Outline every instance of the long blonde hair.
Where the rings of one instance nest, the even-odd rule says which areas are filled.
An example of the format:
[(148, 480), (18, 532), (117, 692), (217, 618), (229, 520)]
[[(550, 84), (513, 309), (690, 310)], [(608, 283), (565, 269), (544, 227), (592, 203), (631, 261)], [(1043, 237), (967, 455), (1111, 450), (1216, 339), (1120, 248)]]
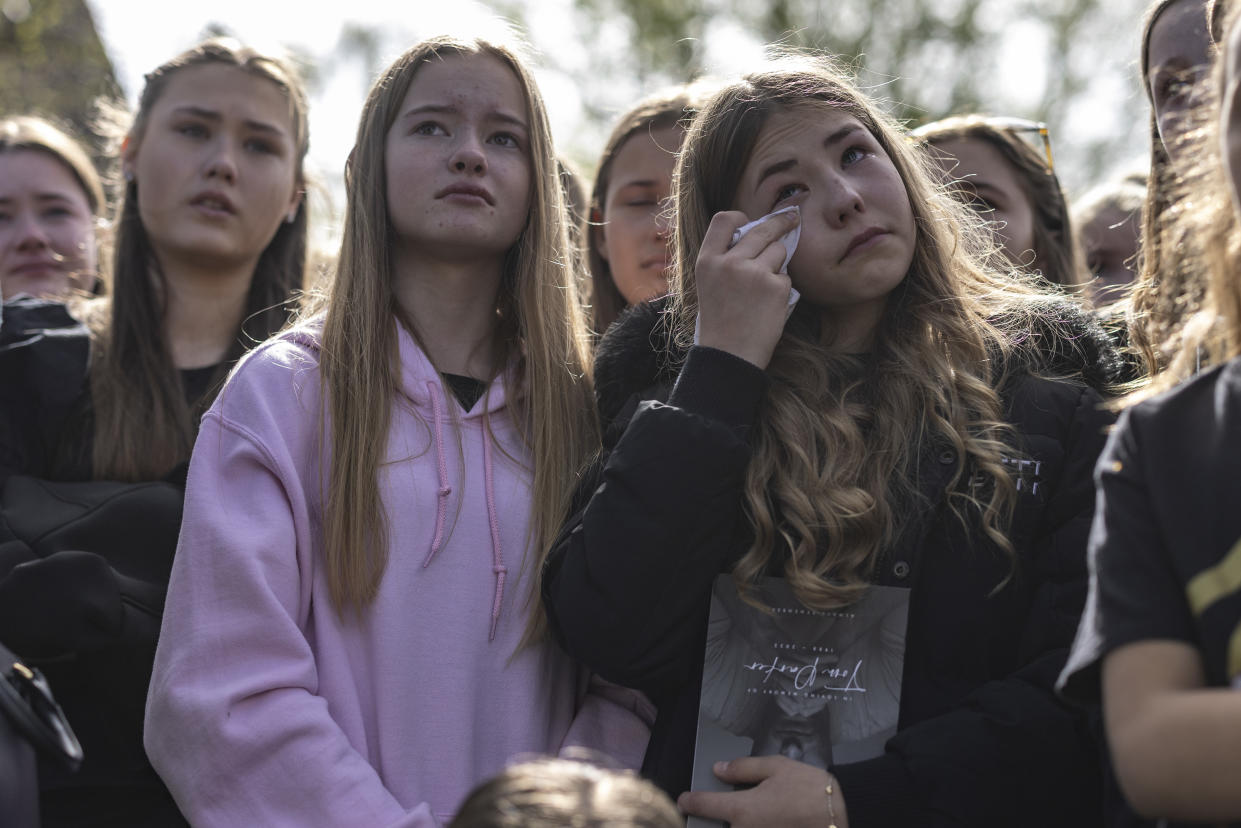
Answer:
[[(530, 117), (531, 209), (525, 228), (507, 255), (498, 300), (500, 364), (517, 362), (524, 396), (511, 389), (510, 406), (533, 460), (532, 543), (536, 573), (567, 511), (576, 476), (599, 443), (587, 357), (588, 337), (572, 274), (567, 221), (545, 107), (528, 69), (510, 48), (485, 41), (441, 37), (422, 41), (398, 58), (374, 85), (366, 101), (346, 176), (347, 204), (339, 263), (324, 323), (321, 364), (330, 430), (323, 433), (331, 452), (324, 512), (324, 550), (331, 598), (338, 612), (364, 609), (376, 596), (387, 561), (387, 523), (376, 474), (383, 457), (399, 375), (398, 331), (393, 317), (397, 309), (392, 276), (393, 235), (387, 212), (385, 140), (418, 68), (445, 55), (490, 55), (509, 67), (523, 88)], [(534, 586), (527, 598), (531, 613), (523, 644), (541, 638), (547, 624)]]
[(741, 589), (766, 571), (781, 546), (789, 551), (783, 570), (799, 599), (809, 607), (825, 609), (853, 603), (867, 586), (881, 551), (895, 539), (901, 513), (918, 502), (917, 465), (931, 443), (953, 449), (962, 460), (949, 484), (950, 507), (962, 520), (974, 513), (983, 536), (1012, 561), (1014, 555), (1006, 530), (1016, 490), (1003, 461), (1013, 450), (1011, 428), (1003, 422), (999, 386), (1015, 344), (998, 326), (1021, 330), (1046, 295), (978, 265), (988, 244), (957, 202), (936, 187), (927, 159), (828, 60), (791, 56), (728, 86), (707, 102), (687, 133), (676, 175), (675, 263), (670, 328), (676, 354), (690, 342), (697, 305), (693, 266), (712, 214), (733, 208), (738, 181), (762, 129), (772, 115), (792, 110), (821, 109), (854, 115), (877, 139), (904, 180), (918, 230), (911, 270), (889, 299), (875, 338), (872, 370), (883, 382), (864, 383), (865, 361), (825, 348), (821, 320), (810, 307), (800, 306), (793, 314), (766, 370), (772, 383), (754, 430), (743, 506), (754, 540), (733, 571)]

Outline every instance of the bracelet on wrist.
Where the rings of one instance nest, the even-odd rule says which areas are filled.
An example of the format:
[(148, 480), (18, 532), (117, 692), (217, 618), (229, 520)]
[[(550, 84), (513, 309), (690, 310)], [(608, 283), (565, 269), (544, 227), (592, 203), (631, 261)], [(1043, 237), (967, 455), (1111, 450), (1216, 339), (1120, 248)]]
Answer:
[(827, 797), (829, 817), (829, 823), (828, 828), (837, 828), (836, 821), (836, 816), (834, 804), (834, 791), (837, 783), (835, 778), (829, 775), (830, 782), (825, 786), (825, 792)]

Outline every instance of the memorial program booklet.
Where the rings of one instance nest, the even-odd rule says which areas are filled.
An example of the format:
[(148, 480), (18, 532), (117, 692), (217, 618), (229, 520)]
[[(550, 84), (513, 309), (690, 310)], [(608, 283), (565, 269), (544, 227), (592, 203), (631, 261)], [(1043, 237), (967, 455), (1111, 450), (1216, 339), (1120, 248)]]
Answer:
[[(798, 601), (784, 578), (767, 577), (753, 587), (752, 596), (770, 612), (743, 601), (730, 574), (717, 576), (712, 592), (691, 790), (733, 791), (712, 774), (713, 762), (751, 755), (785, 755), (823, 768), (880, 756), (897, 729), (909, 599), (908, 588), (872, 586), (856, 604), (829, 612), (808, 609)], [(689, 826), (720, 825), (717, 821), (690, 817)]]

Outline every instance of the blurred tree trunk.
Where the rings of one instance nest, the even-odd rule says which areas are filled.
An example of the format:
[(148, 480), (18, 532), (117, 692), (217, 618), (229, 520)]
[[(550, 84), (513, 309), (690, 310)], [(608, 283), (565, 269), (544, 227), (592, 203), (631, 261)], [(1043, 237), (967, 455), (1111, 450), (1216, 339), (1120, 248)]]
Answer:
[(121, 92), (113, 69), (84, 0), (0, 0), (0, 111), (3, 115), (34, 114), (49, 116), (74, 130), (98, 159), (106, 151), (103, 138), (94, 130), (95, 105), (98, 99), (121, 101)]

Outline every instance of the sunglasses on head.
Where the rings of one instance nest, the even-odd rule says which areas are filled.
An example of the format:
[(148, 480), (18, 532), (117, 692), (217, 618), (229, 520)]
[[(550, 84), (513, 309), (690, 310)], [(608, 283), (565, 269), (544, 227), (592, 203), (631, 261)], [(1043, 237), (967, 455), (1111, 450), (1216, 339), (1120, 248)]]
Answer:
[[(1036, 138), (1041, 141), (1041, 150), (1049, 173), (1054, 173), (1054, 160), (1052, 152), (1048, 127), (1045, 122), (1006, 116), (994, 116), (980, 119), (971, 119), (971, 123), (979, 123), (1014, 135), (1039, 149), (1031, 139)], [(936, 121), (913, 130), (910, 134), (915, 139), (922, 138), (934, 129), (939, 127), (944, 122)]]

